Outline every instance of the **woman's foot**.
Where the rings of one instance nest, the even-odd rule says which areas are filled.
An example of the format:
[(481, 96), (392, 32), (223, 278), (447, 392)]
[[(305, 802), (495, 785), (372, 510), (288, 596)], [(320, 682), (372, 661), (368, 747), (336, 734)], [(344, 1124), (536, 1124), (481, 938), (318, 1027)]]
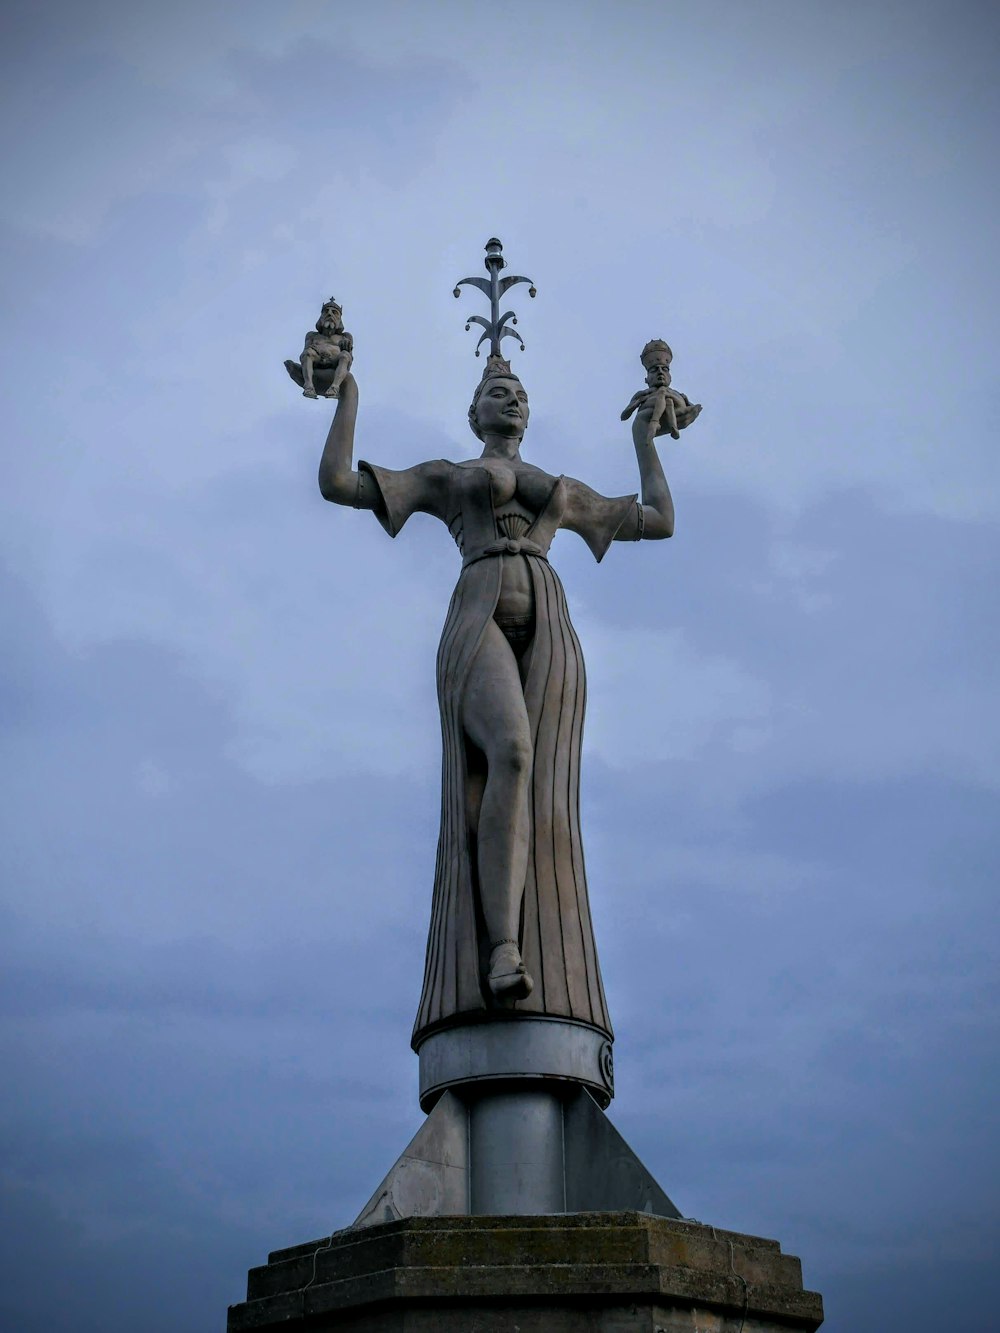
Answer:
[(303, 389), (303, 396), (314, 399), (318, 398), (317, 392), (314, 387), (308, 386)]
[(527, 997), (533, 989), (533, 981), (527, 973), (517, 945), (513, 940), (504, 940), (495, 945), (491, 952), (489, 972), (487, 980), (491, 991), (498, 1003), (510, 1003)]

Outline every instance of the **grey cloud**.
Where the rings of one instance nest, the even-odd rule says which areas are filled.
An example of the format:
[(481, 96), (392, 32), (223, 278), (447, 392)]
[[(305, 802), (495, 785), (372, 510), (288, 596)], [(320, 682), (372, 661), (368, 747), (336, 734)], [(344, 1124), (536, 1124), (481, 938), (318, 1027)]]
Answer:
[[(517, 32), (538, 36), (499, 128), (471, 93), (483, 80), (474, 19), (457, 7), (449, 31), (405, 10), (351, 13), (356, 45), (249, 4), (240, 34), (190, 6), (112, 31), (115, 6), (32, 10), (30, 39), (5, 85), (12, 125), (4, 358), (10, 381), (3, 545), (16, 579), (0, 590), (8, 642), (0, 703), (4, 761), (0, 829), (8, 967), (1, 1025), (8, 1232), (14, 1239), (1, 1319), (19, 1329), (217, 1328), (250, 1263), (350, 1219), (419, 1122), (409, 1032), (419, 981), (436, 831), (438, 770), (432, 655), (457, 560), (446, 533), (416, 519), (393, 545), (366, 516), (324, 507), (314, 488), (325, 414), (292, 394), (280, 366), (329, 289), (350, 303), (363, 396), (362, 453), (392, 466), (467, 449), (463, 410), (477, 372), (447, 290), (495, 225), (540, 285), (524, 369), (533, 395), (531, 458), (617, 493), (634, 487), (630, 445), (616, 423), (646, 337), (662, 331), (676, 343), (678, 384), (707, 403), (696, 434), (665, 453), (680, 517), (673, 543), (613, 549), (601, 567), (568, 535), (555, 548), (591, 665), (590, 737), (584, 785), (588, 872), (618, 1043), (615, 1121), (683, 1207), (707, 1220), (780, 1237), (827, 1296), (831, 1332), (989, 1322), (994, 1017), (997, 739), (992, 325), (992, 22), (923, 5), (758, 18), (729, 5), (715, 31), (679, 12), (637, 49), (632, 14), (563, 36), (543, 13)], [(327, 97), (351, 131), (326, 134)], [(685, 56), (664, 81), (662, 41)], [(498, 138), (487, 191), (475, 175)]]
[[(72, 41), (72, 29), (36, 13), (31, 21), (22, 13), (33, 50), (30, 63), (12, 64), (4, 95), (8, 132), (4, 158), (17, 190), (7, 196), (7, 216), (23, 226), (85, 243), (95, 239), (115, 209), (144, 194), (191, 195), (204, 207), (209, 198), (263, 184), (253, 199), (256, 230), (289, 208), (289, 194), (329, 173), (355, 179), (363, 171), (395, 182), (416, 171), (415, 139), (427, 151), (442, 120), (470, 88), (462, 71), (441, 61), (374, 66), (322, 38), (300, 41), (279, 53), (231, 43), (221, 58), (216, 92), (201, 95), (147, 79), (114, 50), (114, 18), (104, 30), (94, 24), (83, 41)], [(275, 178), (286, 182), (281, 202), (272, 193)], [(36, 40), (45, 27), (48, 40)]]

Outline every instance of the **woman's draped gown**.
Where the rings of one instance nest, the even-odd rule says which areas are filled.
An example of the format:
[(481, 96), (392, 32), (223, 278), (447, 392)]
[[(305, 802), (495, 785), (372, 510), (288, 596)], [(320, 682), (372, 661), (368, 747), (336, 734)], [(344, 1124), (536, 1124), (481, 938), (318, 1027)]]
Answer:
[[(441, 817), (423, 987), (412, 1039), (415, 1050), (432, 1031), (461, 1023), (538, 1014), (579, 1021), (612, 1036), (591, 921), (579, 816), (580, 763), (586, 695), (584, 662), (561, 584), (546, 556), (560, 526), (581, 534), (599, 562), (637, 498), (633, 495), (608, 499), (569, 477), (553, 478), (544, 508), (526, 530), (523, 518), (512, 523), (495, 510), (489, 470), (440, 460), (398, 472), (359, 462), (378, 487), (381, 501), (375, 514), (392, 537), (415, 511), (432, 512), (448, 524), (463, 556), (463, 567), (448, 610), (437, 655), (437, 684), (443, 743)], [(527, 563), (533, 584), (535, 612), (534, 637), (521, 668), (533, 748), (533, 767), (529, 795), (529, 849), (519, 936), (522, 958), (535, 985), (530, 995), (510, 1009), (497, 1006), (486, 983), (490, 948), (479, 903), (475, 820), (483, 757), (467, 740), (461, 722), (463, 692), (473, 658), (499, 599), (503, 554), (518, 555)]]

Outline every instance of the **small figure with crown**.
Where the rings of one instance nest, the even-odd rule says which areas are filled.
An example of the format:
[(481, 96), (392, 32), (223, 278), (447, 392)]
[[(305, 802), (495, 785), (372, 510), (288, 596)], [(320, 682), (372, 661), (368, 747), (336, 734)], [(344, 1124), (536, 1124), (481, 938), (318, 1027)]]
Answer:
[(680, 430), (691, 424), (701, 412), (701, 404), (692, 404), (686, 395), (671, 387), (670, 366), (673, 354), (668, 344), (663, 339), (656, 339), (647, 343), (639, 356), (646, 371), (646, 389), (636, 392), (620, 416), (624, 422), (638, 409), (639, 413), (634, 429), (646, 424), (646, 445), (651, 444), (656, 436), (669, 432), (674, 439), (678, 439)]
[(332, 296), (324, 304), (314, 329), (305, 334), (304, 348), (298, 362), (287, 360), (283, 362), (291, 378), (302, 387), (304, 396), (315, 399), (319, 396), (314, 379), (319, 379), (324, 398), (339, 398), (341, 386), (353, 362), (353, 336), (344, 330), (341, 305)]

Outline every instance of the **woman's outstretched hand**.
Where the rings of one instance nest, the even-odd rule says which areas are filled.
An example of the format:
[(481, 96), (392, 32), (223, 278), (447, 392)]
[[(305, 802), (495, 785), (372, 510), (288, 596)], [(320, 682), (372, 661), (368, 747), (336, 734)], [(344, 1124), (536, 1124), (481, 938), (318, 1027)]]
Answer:
[(650, 426), (657, 408), (655, 392), (651, 392), (637, 409), (632, 425), (633, 440), (637, 448), (651, 444), (653, 439), (670, 431), (661, 414), (655, 429), (651, 433)]

